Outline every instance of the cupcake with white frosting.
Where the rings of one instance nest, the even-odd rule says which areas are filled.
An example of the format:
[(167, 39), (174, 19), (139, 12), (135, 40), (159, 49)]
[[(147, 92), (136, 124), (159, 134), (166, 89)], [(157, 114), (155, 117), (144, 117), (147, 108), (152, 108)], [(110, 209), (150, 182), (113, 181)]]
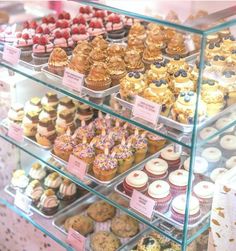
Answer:
[(39, 181), (43, 179), (46, 175), (46, 171), (42, 166), (40, 163), (36, 162), (34, 163), (33, 163), (29, 172), (29, 177), (33, 180), (39, 180)]
[(213, 168), (217, 167), (217, 166), (219, 163), (221, 159), (222, 155), (222, 153), (218, 148), (214, 147), (208, 147), (206, 148), (202, 151), (201, 156), (207, 160), (208, 162), (209, 168)]
[(17, 170), (13, 172), (13, 175), (11, 180), (11, 184), (13, 188), (21, 190), (25, 188), (26, 188), (27, 184), (28, 186), (29, 180), (27, 176), (26, 177), (25, 171), (21, 169), (17, 169)]
[(185, 170), (181, 169), (174, 171), (170, 173), (168, 178), (170, 186), (171, 192), (174, 195), (184, 194), (186, 191), (188, 183), (188, 178), (189, 172)]
[(236, 149), (236, 136), (234, 135), (227, 135), (223, 136), (220, 140), (220, 145), (223, 151), (224, 156), (226, 157), (230, 157), (235, 153)]
[[(235, 122), (229, 117), (225, 117), (218, 119), (215, 124), (215, 126), (218, 130), (222, 130), (227, 126), (233, 122)], [(224, 129), (224, 133), (231, 133), (233, 132), (235, 127), (233, 126), (231, 126), (231, 127), (225, 130)]]
[(228, 169), (230, 169), (236, 166), (236, 156), (231, 156), (230, 158), (226, 160), (225, 167)]
[(201, 140), (206, 141), (207, 141), (208, 144), (212, 144), (218, 141), (219, 137), (219, 135), (214, 136), (216, 137), (210, 137), (212, 136), (218, 132), (218, 130), (216, 128), (212, 127), (206, 127), (200, 131), (199, 135)]
[(152, 179), (164, 179), (168, 174), (168, 163), (164, 160), (159, 158), (155, 158), (150, 160), (146, 163), (143, 171)]
[(215, 169), (211, 172), (210, 177), (211, 181), (213, 181), (215, 183), (221, 176), (222, 175), (228, 170), (225, 168), (220, 167)]
[(50, 174), (45, 178), (44, 183), (45, 186), (48, 190), (49, 188), (54, 190), (56, 191), (60, 186), (62, 182), (62, 179), (57, 172), (54, 172)]
[(175, 170), (175, 169), (179, 168), (179, 167), (181, 163), (180, 157), (180, 153), (175, 151), (174, 146), (169, 146), (171, 147), (168, 147), (162, 150), (160, 154), (160, 158), (164, 160), (168, 163), (169, 170)]

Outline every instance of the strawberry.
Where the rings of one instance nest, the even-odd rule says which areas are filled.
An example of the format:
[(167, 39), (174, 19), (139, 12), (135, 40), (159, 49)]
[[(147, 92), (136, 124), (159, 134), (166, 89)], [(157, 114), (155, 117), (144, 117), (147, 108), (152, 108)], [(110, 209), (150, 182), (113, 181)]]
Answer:
[(50, 32), (49, 28), (46, 27), (43, 32), (45, 34), (50, 34)]
[(96, 21), (95, 23), (95, 21), (91, 21), (89, 25), (89, 27), (94, 28), (95, 28)]
[(29, 34), (28, 33), (24, 33), (23, 35), (22, 33), (22, 38), (26, 40), (30, 39), (29, 38)]
[(78, 17), (78, 23), (86, 25), (86, 21), (84, 17), (83, 16), (79, 16), (81, 17)]
[(36, 33), (43, 33), (43, 28), (40, 26), (39, 25), (36, 29)]
[(46, 45), (47, 43), (47, 38), (45, 36), (41, 36), (39, 39), (39, 44), (42, 45)]
[(66, 31), (64, 33), (63, 31), (62, 37), (65, 37), (63, 38), (68, 39), (70, 37), (70, 33)]
[(113, 23), (120, 23), (120, 21), (121, 21), (119, 16), (117, 15), (116, 14), (113, 18)]
[(108, 18), (108, 22), (112, 22), (113, 24), (113, 17), (114, 19), (113, 15), (109, 15)]
[(69, 26), (68, 22), (64, 21), (61, 23), (61, 28), (68, 28)]
[(90, 14), (91, 12), (91, 10), (89, 6), (86, 6), (85, 8), (85, 12), (86, 14)]
[(56, 27), (59, 28), (61, 28), (62, 22), (61, 21), (57, 21), (56, 23)]
[(33, 38), (33, 42), (34, 44), (38, 44), (39, 42), (39, 37), (38, 36), (34, 36)]
[(48, 21), (48, 18), (47, 17), (43, 17), (42, 19), (42, 23), (46, 23), (47, 25)]
[(37, 28), (37, 24), (36, 21), (32, 21), (29, 26), (30, 28), (35, 29)]
[(72, 34), (78, 34), (79, 32), (79, 28), (76, 27), (72, 29)]
[(21, 38), (22, 37), (22, 33), (20, 32), (19, 31), (16, 35), (16, 38)]
[(56, 23), (56, 21), (54, 17), (53, 16), (49, 16), (51, 17), (48, 17), (48, 23)]
[(64, 13), (63, 12), (58, 15), (58, 19), (64, 19)]
[(79, 19), (78, 18), (74, 18), (72, 21), (73, 24), (78, 24), (79, 23)]
[(64, 19), (69, 20), (70, 20), (70, 14), (67, 12), (65, 12), (64, 15)]
[(56, 39), (57, 38), (61, 38), (62, 36), (61, 32), (60, 31), (56, 31), (55, 34)]
[(104, 11), (99, 10), (95, 12), (95, 17), (99, 18), (103, 18), (102, 19), (106, 16), (105, 15)]
[(95, 24), (95, 28), (102, 28), (102, 26), (101, 22), (97, 21)]
[(80, 13), (84, 14), (85, 13), (85, 9), (82, 5), (79, 10)]
[(113, 12), (109, 11), (107, 11), (108, 16), (109, 15), (113, 14)]
[(79, 33), (82, 34), (86, 34), (86, 28), (83, 26), (82, 25), (79, 29)]
[(23, 24), (23, 28), (28, 29), (29, 27), (29, 22), (27, 21), (26, 20)]

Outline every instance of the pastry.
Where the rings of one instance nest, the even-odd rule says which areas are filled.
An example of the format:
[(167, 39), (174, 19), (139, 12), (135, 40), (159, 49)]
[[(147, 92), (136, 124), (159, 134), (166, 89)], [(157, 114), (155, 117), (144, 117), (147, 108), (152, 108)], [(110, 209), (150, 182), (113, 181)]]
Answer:
[(139, 225), (138, 221), (127, 215), (123, 214), (113, 218), (111, 222), (111, 231), (117, 236), (121, 238), (133, 237), (134, 236), (139, 232)]
[(26, 188), (29, 182), (29, 180), (25, 173), (25, 171), (21, 169), (18, 169), (14, 171), (12, 175), (11, 182), (11, 186), (12, 184), (13, 188), (18, 189), (22, 189)]
[(164, 160), (160, 158), (154, 158), (150, 160), (145, 164), (144, 169), (143, 171), (147, 173), (147, 174), (150, 178), (155, 180), (160, 179), (164, 179), (168, 174), (168, 163)]
[(99, 231), (97, 232), (91, 236), (90, 246), (92, 250), (93, 251), (105, 251), (103, 250), (110, 251), (116, 251), (121, 245), (121, 243), (119, 239), (113, 234), (109, 232), (103, 231)]
[[(204, 128), (200, 131), (199, 135), (201, 139), (202, 140), (207, 141), (208, 144), (211, 144), (217, 142), (219, 138), (219, 137), (220, 136), (215, 134), (218, 134), (218, 130), (213, 127), (206, 127)], [(215, 135), (216, 135), (215, 137), (210, 137), (214, 135)]]
[(50, 189), (48, 188), (55, 190), (55, 191), (58, 190), (58, 189), (62, 183), (62, 179), (57, 172), (52, 172), (54, 173), (51, 173), (46, 177), (44, 181), (44, 186), (45, 184), (46, 189)]
[(40, 182), (37, 180), (32, 180), (28, 185), (26, 188), (25, 193), (30, 199), (32, 199), (33, 204), (36, 205), (39, 201), (41, 197), (44, 192), (44, 191), (43, 187), (42, 187)]
[(180, 153), (176, 152), (173, 146), (168, 146), (170, 147), (167, 147), (160, 152), (160, 154), (159, 158), (163, 159), (164, 160), (168, 163), (168, 166), (169, 170), (173, 170), (178, 169), (181, 163), (180, 157), (181, 155)]
[[(186, 195), (180, 195), (176, 197), (175, 197), (172, 202), (172, 206), (171, 211), (172, 215), (171, 217), (175, 220), (181, 223), (184, 223), (185, 216), (186, 200)], [(189, 224), (193, 224), (198, 221), (201, 214), (200, 211), (199, 201), (196, 197), (192, 196), (189, 201)]]
[(43, 120), (39, 120), (39, 122), (37, 126), (37, 132), (35, 136), (37, 142), (41, 145), (47, 147), (51, 147), (55, 140), (57, 136), (56, 130), (55, 127), (53, 120), (46, 118), (41, 119)]
[(154, 44), (149, 44), (151, 45), (147, 45), (149, 46), (145, 48), (143, 53), (143, 57), (142, 59), (145, 65), (146, 70), (149, 69), (150, 69), (150, 65), (162, 58), (160, 49)]
[(120, 205), (126, 208), (129, 206), (129, 203), (127, 199), (120, 195), (116, 192), (112, 192), (109, 196), (110, 199)]
[(95, 158), (93, 165), (93, 170), (94, 176), (98, 179), (102, 181), (108, 181), (114, 178), (117, 172), (118, 166), (118, 162), (115, 158), (108, 154), (98, 154)]
[(188, 171), (182, 169), (178, 169), (170, 173), (168, 178), (171, 190), (171, 193), (175, 195), (182, 194), (184, 194), (186, 191), (188, 183), (188, 180), (189, 172), (186, 172)]
[(108, 57), (117, 57), (124, 58), (125, 54), (125, 49), (122, 45), (113, 43), (109, 44), (109, 45), (107, 49)]
[(64, 201), (72, 201), (76, 199), (77, 189), (76, 185), (74, 183), (67, 179), (64, 179), (60, 185), (58, 193), (58, 198)]
[(181, 57), (186, 57), (189, 53), (189, 52), (185, 44), (185, 40), (182, 34), (178, 33), (172, 38), (168, 44), (166, 49), (165, 50), (168, 56), (173, 57), (176, 55), (179, 55)]
[[(188, 92), (180, 92), (179, 96), (178, 97), (171, 110), (172, 118), (177, 121), (184, 124), (192, 124), (194, 123), (194, 119), (196, 102), (196, 93), (195, 93), (191, 91), (186, 91)], [(203, 102), (200, 97), (198, 104), (198, 118), (197, 116), (198, 121), (196, 122), (200, 122), (203, 121), (206, 117), (206, 106), (204, 102)]]
[(23, 119), (22, 125), (23, 127), (23, 132), (25, 136), (30, 137), (34, 137), (36, 135), (37, 131), (37, 127), (39, 119), (38, 118), (38, 113), (36, 112), (30, 112), (26, 113)]
[(87, 210), (87, 215), (93, 219), (94, 221), (99, 222), (104, 222), (108, 220), (113, 218), (115, 216), (116, 212), (116, 208), (104, 201), (100, 200), (101, 201), (97, 201), (89, 206)]
[(117, 145), (121, 143), (123, 139), (124, 140), (127, 139), (129, 134), (128, 133), (123, 127), (121, 127), (120, 123), (117, 119), (115, 125), (116, 126), (109, 128), (108, 132), (112, 135), (113, 140), (115, 141), (115, 145)]
[(128, 175), (124, 180), (123, 183), (123, 188), (126, 194), (131, 197), (134, 189), (138, 191), (143, 193), (146, 192), (148, 185), (148, 177), (146, 173), (142, 171), (136, 170), (138, 171), (133, 171), (130, 173)]
[(125, 30), (125, 36), (127, 36), (129, 32), (130, 29), (134, 23), (134, 19), (133, 18), (128, 16), (124, 16), (123, 19)]
[(23, 121), (24, 113), (23, 105), (22, 105), (18, 103), (12, 105), (8, 112), (8, 117), (9, 121), (15, 123), (19, 124)]
[(135, 50), (128, 50), (130, 51), (126, 51), (125, 55), (124, 60), (126, 64), (126, 68), (128, 72), (132, 72), (134, 71), (142, 73), (144, 73), (145, 69), (144, 63), (142, 61), (141, 55)]
[(74, 118), (74, 114), (69, 111), (65, 110), (64, 110), (59, 113), (57, 118), (56, 121), (56, 126), (55, 124), (56, 131), (58, 135), (62, 135), (68, 132), (71, 134), (74, 132), (75, 128)]
[(88, 75), (85, 79), (85, 83), (88, 88), (97, 91), (101, 91), (109, 88), (111, 84), (111, 80), (109, 72), (106, 64), (101, 62), (96, 62), (91, 68), (89, 73)]
[(143, 40), (146, 38), (146, 32), (144, 26), (140, 24), (142, 23), (139, 22), (135, 22), (131, 27), (130, 31), (129, 32), (129, 37), (133, 37), (131, 36), (137, 37)]
[(88, 31), (90, 38), (93, 39), (97, 36), (102, 36), (104, 39), (105, 37), (106, 39), (107, 33), (102, 21), (98, 18), (92, 18), (92, 19), (89, 24)]
[(24, 109), (25, 113), (30, 112), (40, 113), (40, 112), (42, 109), (41, 99), (38, 97), (34, 97), (32, 98), (28, 101), (26, 103)]
[(59, 102), (58, 98), (56, 93), (51, 92), (47, 92), (43, 98), (41, 99), (41, 103), (43, 107), (44, 109), (44, 107), (48, 107), (57, 108), (57, 106)]
[(75, 44), (77, 44), (78, 41), (88, 40), (89, 38), (89, 33), (88, 33), (85, 25), (81, 24), (80, 25), (76, 27), (72, 27), (71, 32), (71, 36), (74, 43)]
[(126, 73), (126, 67), (125, 63), (122, 58), (121, 58), (117, 56), (113, 56), (115, 57), (110, 57), (108, 63), (107, 62), (108, 70), (110, 75), (111, 81), (112, 86), (119, 85), (122, 78), (125, 77)]
[(67, 218), (64, 224), (65, 229), (68, 233), (70, 228), (74, 229), (77, 232), (84, 236), (86, 236), (94, 231), (94, 224), (90, 217), (83, 215), (79, 214), (81, 215), (70, 216), (72, 217)]
[(55, 122), (57, 118), (57, 113), (56, 109), (51, 106), (44, 106), (38, 117), (40, 119), (38, 120), (48, 119), (53, 120), (51, 121)]
[(95, 125), (95, 130), (97, 135), (101, 134), (103, 130), (105, 130), (111, 127), (111, 120), (108, 121), (108, 119), (107, 121), (105, 117), (104, 119), (102, 112), (100, 111), (98, 111), (98, 118), (96, 118), (93, 122), (94, 127)]
[(92, 47), (89, 41), (85, 40), (83, 41), (78, 41), (76, 47), (74, 48), (72, 56), (74, 56), (78, 54), (82, 54), (88, 56), (92, 49)]
[(29, 177), (33, 180), (39, 180), (39, 181), (43, 179), (46, 175), (47, 174), (45, 168), (43, 167), (42, 166), (40, 163), (36, 162), (34, 163), (33, 163), (29, 172)]
[(62, 135), (58, 137), (57, 137), (54, 143), (53, 150), (55, 155), (64, 160), (67, 161), (69, 160), (69, 157), (73, 150), (76, 145), (75, 141), (74, 140), (71, 136), (67, 135)]
[(48, 67), (49, 71), (56, 74), (60, 76), (63, 76), (64, 74), (65, 67), (67, 67), (68, 63), (68, 58), (66, 52), (61, 48), (54, 48), (51, 54), (50, 55), (48, 62)]
[(188, 71), (190, 67), (188, 63), (178, 55), (175, 55), (173, 59), (172, 58), (168, 64), (167, 63), (168, 68), (167, 70), (169, 74), (173, 75), (175, 73), (179, 70), (182, 69), (186, 71)]
[(150, 68), (146, 73), (146, 78), (148, 83), (152, 83), (152, 81), (156, 81), (162, 79), (168, 80), (168, 75), (167, 71), (168, 67), (168, 60), (166, 59), (160, 58), (160, 60), (156, 61), (152, 64), (151, 64)]
[(122, 99), (126, 100), (133, 103), (136, 95), (142, 96), (143, 93), (147, 85), (144, 80), (144, 75), (138, 72), (130, 72), (121, 80), (120, 85), (120, 92)]
[(236, 42), (235, 38), (233, 37), (235, 36), (229, 35), (228, 35), (222, 38), (222, 50), (228, 52), (229, 52), (235, 48)]
[(163, 213), (167, 212), (168, 208), (169, 208), (169, 204), (172, 198), (171, 194), (170, 193), (170, 186), (168, 183), (168, 182), (161, 180), (156, 180), (150, 184), (148, 188), (147, 195), (151, 198), (156, 202), (156, 204), (155, 208), (158, 212)]
[(20, 32), (16, 34), (16, 38), (14, 43), (13, 44), (13, 45), (21, 50), (21, 56), (20, 54), (21, 59), (25, 60), (29, 60), (31, 57), (32, 49), (33, 45), (33, 41), (32, 36), (29, 32), (20, 33)]
[(112, 13), (107, 17), (107, 21), (105, 26), (107, 31), (108, 38), (116, 40), (116, 39), (120, 39), (124, 38), (125, 32), (124, 25), (122, 21), (120, 16), (118, 14)]
[(147, 237), (143, 237), (138, 241), (137, 246), (137, 250), (140, 251), (161, 251), (161, 248), (159, 243), (154, 237), (150, 236), (145, 236)]
[(133, 50), (140, 54), (141, 56), (143, 52), (145, 48), (145, 47), (143, 39), (141, 39), (137, 37), (128, 37), (128, 44), (127, 51), (132, 50)]
[(220, 141), (220, 145), (224, 153), (225, 158), (226, 157), (230, 157), (235, 154), (234, 153), (236, 149), (236, 136), (234, 135), (227, 135), (229, 134), (226, 135), (222, 137), (221, 137)]
[[(216, 167), (220, 160), (222, 156), (222, 153), (218, 148), (214, 147), (208, 147), (206, 148), (202, 151), (201, 156), (207, 160), (208, 162), (209, 167)], [(227, 142), (226, 144), (228, 144)]]
[(211, 62), (213, 71), (216, 73), (219, 71), (221, 71), (224, 66), (225, 68), (225, 66), (227, 62), (226, 60), (228, 55), (225, 54), (224, 56), (220, 53), (216, 55), (212, 58)]
[(60, 98), (57, 110), (58, 115), (61, 111), (67, 110), (66, 111), (71, 113), (75, 113), (76, 109), (75, 102), (74, 104), (73, 100), (65, 96), (65, 97)]
[(226, 172), (227, 172), (227, 169), (225, 168), (218, 168), (214, 169), (211, 173), (210, 176), (211, 181), (213, 181), (214, 183), (218, 180), (217, 179), (221, 178), (222, 175)]
[(149, 85), (149, 87), (144, 90), (143, 97), (160, 105), (161, 107), (161, 114), (165, 116), (168, 116), (170, 111), (170, 109), (174, 101), (174, 96), (170, 89), (169, 90), (167, 82), (165, 79), (161, 79), (159, 80), (153, 80)]
[(50, 216), (51, 215), (55, 214), (57, 211), (60, 203), (56, 196), (54, 191), (52, 189), (48, 189), (46, 190), (45, 190), (40, 199), (40, 201), (38, 205), (39, 209), (45, 214)]
[(88, 75), (90, 67), (89, 59), (87, 55), (81, 53), (75, 54), (77, 55), (72, 56), (71, 60), (68, 65), (68, 68), (74, 71), (84, 75)]
[(95, 158), (95, 151), (93, 147), (89, 144), (85, 143), (79, 143), (73, 150), (73, 155), (84, 162), (89, 166), (92, 164)]

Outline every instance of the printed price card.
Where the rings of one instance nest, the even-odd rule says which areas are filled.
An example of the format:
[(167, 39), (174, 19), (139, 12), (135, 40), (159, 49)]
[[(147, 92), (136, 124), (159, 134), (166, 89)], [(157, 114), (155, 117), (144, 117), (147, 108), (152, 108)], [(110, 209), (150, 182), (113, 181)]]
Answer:
[(66, 86), (73, 90), (78, 91), (76, 92), (81, 92), (82, 87), (84, 82), (84, 75), (74, 71), (68, 68), (66, 68), (64, 74), (62, 83)]
[(87, 172), (87, 164), (73, 155), (71, 154), (69, 159), (67, 167), (69, 172), (70, 172), (80, 179), (83, 180), (84, 180), (84, 178)]
[(16, 194), (14, 201), (15, 206), (16, 206), (22, 210), (29, 215), (30, 211), (32, 200), (24, 194), (18, 190), (17, 189)]
[(130, 202), (130, 207), (150, 219), (152, 218), (153, 212), (155, 205), (155, 201), (148, 197), (136, 190), (134, 190), (132, 194), (132, 196)]
[(67, 243), (71, 245), (72, 247), (76, 249), (76, 251), (85, 251), (85, 248), (86, 238), (72, 228), (70, 228), (68, 232), (67, 239)]
[(3, 55), (3, 60), (7, 61), (8, 62), (13, 65), (19, 64), (18, 63), (20, 58), (21, 50), (13, 46), (11, 46), (7, 44), (4, 46)]
[(153, 124), (156, 124), (158, 120), (159, 115), (161, 111), (161, 105), (159, 105), (153, 102), (139, 96), (136, 96), (135, 101), (132, 112), (134, 117), (137, 117), (149, 122)]
[(21, 142), (23, 142), (24, 137), (23, 136), (23, 128), (19, 125), (14, 123), (10, 123), (9, 126), (8, 132), (8, 136), (10, 137), (16, 141)]

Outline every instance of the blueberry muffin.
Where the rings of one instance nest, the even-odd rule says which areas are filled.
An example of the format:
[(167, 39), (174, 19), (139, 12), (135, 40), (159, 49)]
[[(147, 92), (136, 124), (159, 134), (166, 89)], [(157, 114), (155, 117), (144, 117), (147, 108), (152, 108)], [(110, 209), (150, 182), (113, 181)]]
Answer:
[(154, 238), (150, 236), (146, 236), (139, 240), (138, 244), (137, 245), (139, 251), (161, 251), (161, 247), (158, 241)]
[(159, 243), (161, 247), (161, 249), (165, 249), (171, 246), (171, 241), (169, 239), (162, 235), (157, 232), (154, 231), (150, 233), (150, 236), (154, 237)]

